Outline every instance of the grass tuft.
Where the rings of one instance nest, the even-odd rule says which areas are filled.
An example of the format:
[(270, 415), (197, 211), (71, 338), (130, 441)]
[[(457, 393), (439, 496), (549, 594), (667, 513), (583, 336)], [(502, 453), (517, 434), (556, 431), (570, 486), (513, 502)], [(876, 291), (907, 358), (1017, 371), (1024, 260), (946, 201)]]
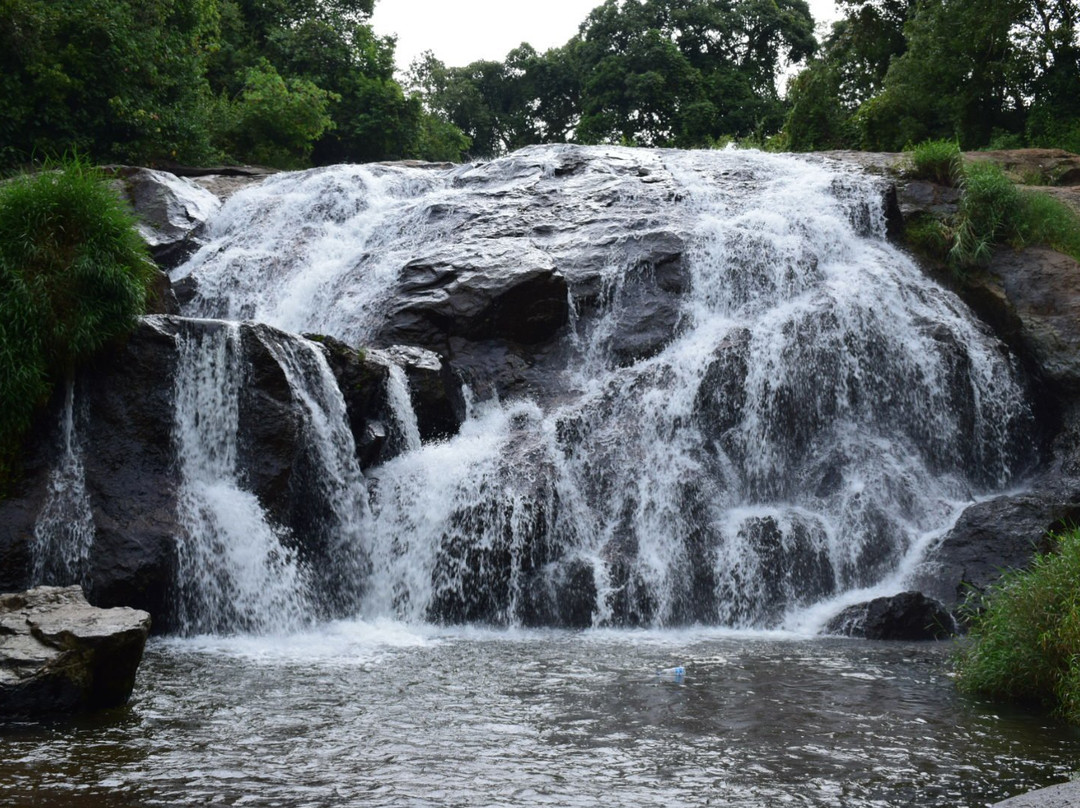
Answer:
[(928, 140), (917, 145), (910, 152), (912, 166), (911, 174), (913, 178), (931, 181), (940, 185), (953, 186), (961, 175), (962, 158), (959, 146), (955, 141), (943, 140)]
[(71, 372), (76, 362), (93, 354), (111, 340), (130, 331), (145, 308), (149, 286), (155, 271), (135, 226), (134, 216), (94, 167), (78, 157), (69, 157), (33, 174), (18, 175), (0, 185), (0, 494), (10, 481), (20, 444), (36, 409), (47, 399), (56, 380)]
[(1074, 724), (1080, 724), (1080, 530), (1074, 529), (1055, 536), (1056, 552), (1036, 556), (1028, 569), (1007, 573), (970, 610), (972, 617), (970, 637), (956, 659), (957, 684), (962, 692), (1039, 707), (1052, 711)]

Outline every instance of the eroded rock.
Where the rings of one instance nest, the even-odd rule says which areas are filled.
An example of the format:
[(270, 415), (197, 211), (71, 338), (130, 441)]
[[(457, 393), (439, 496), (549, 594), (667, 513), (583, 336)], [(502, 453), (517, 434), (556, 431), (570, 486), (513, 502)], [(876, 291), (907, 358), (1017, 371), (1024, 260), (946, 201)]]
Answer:
[(825, 633), (876, 640), (916, 641), (946, 639), (955, 633), (955, 625), (949, 610), (941, 603), (917, 591), (910, 591), (848, 607), (830, 620), (825, 629)]
[(108, 708), (125, 704), (131, 694), (151, 624), (150, 615), (144, 611), (127, 608), (98, 609), (89, 605), (78, 586), (65, 587), (40, 587), (18, 594), (0, 595), (0, 717), (25, 717)]

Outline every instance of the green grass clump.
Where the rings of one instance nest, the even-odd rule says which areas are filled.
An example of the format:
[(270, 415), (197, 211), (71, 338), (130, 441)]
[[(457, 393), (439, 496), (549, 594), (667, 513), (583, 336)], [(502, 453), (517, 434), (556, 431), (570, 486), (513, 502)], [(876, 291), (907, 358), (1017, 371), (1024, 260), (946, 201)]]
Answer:
[(1029, 191), (1022, 193), (1023, 204), (1022, 213), (1016, 227), (1016, 237), (1022, 245), (1045, 244), (1080, 261), (1080, 215), (1065, 203), (1045, 193)]
[(956, 663), (958, 685), (962, 692), (1044, 708), (1054, 712), (1072, 723), (1080, 724), (1080, 530), (1073, 529), (1055, 537), (1057, 552), (1036, 556), (1029, 569), (1008, 573), (983, 596), (981, 611), (973, 610), (970, 639), (958, 656)]
[(0, 494), (9, 481), (22, 439), (37, 407), (47, 399), (56, 380), (70, 373), (77, 362), (131, 329), (144, 309), (154, 270), (142, 240), (135, 229), (135, 217), (93, 166), (73, 157), (35, 174), (21, 175), (0, 184)]
[(943, 140), (928, 140), (917, 145), (910, 152), (912, 165), (911, 176), (918, 179), (924, 179), (942, 185), (953, 186), (961, 172), (962, 160), (959, 146), (955, 141)]
[(1006, 245), (1017, 249), (1035, 245), (1045, 245), (1080, 260), (1080, 216), (1066, 204), (1045, 193), (1020, 190), (997, 165), (986, 162), (966, 164), (960, 176), (961, 197), (956, 214), (949, 221), (917, 220), (908, 226), (908, 240), (917, 252), (949, 264), (955, 270), (961, 273), (989, 262), (996, 246)]
[(952, 230), (953, 236), (949, 257), (954, 264), (963, 267), (988, 263), (994, 244), (1014, 240), (1022, 208), (1022, 197), (1014, 185), (997, 166), (990, 163), (978, 162), (969, 164), (963, 170), (960, 183), (963, 192)]

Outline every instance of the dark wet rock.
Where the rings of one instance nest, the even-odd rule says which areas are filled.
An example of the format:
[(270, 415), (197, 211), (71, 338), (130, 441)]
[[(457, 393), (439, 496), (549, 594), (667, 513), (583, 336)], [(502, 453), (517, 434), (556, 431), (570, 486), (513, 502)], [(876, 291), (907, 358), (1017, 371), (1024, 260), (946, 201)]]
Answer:
[(320, 335), (307, 335), (309, 339), (319, 342), (325, 350), (328, 362), (344, 399), (350, 428), (354, 438), (362, 468), (368, 468), (388, 458), (385, 452), (389, 435), (387, 420), (390, 416), (387, 403), (388, 364), (373, 358), (368, 351), (359, 350), (331, 337)]
[(625, 274), (610, 306), (617, 313), (613, 333), (606, 341), (606, 346), (621, 364), (630, 364), (658, 353), (678, 335), (681, 318), (681, 295), (689, 288), (689, 279), (679, 253), (653, 257), (656, 263), (646, 263)]
[[(562, 274), (541, 260), (531, 266), (521, 266), (519, 255), (460, 255), (431, 261), (420, 259), (410, 262), (404, 269), (400, 296), (378, 339), (383, 344), (417, 345), (445, 355), (450, 354), (450, 340), (456, 337), (473, 342), (497, 339), (529, 346), (550, 339), (568, 322), (569, 313), (566, 281)], [(500, 259), (509, 261), (509, 265), (499, 264)]]
[(727, 449), (731, 449), (730, 442), (725, 440), (727, 434), (741, 422), (746, 398), (745, 382), (748, 371), (748, 360), (751, 335), (748, 329), (738, 329), (723, 339), (714, 349), (712, 359), (706, 369), (695, 403), (695, 409), (703, 422), (703, 431)]
[(66, 587), (40, 587), (18, 594), (0, 595), (0, 717), (30, 717), (115, 707), (126, 703), (131, 693), (150, 627), (150, 614), (125, 607), (102, 609), (89, 606), (79, 586)]
[(915, 585), (951, 608), (957, 608), (970, 595), (982, 592), (1008, 570), (1026, 567), (1035, 553), (1048, 551), (1051, 547), (1048, 533), (1080, 522), (1080, 481), (1059, 480), (1042, 480), (1043, 485), (1036, 484), (1030, 493), (1002, 496), (972, 505), (965, 510), (955, 525), (931, 551), (915, 578)]
[(449, 364), (434, 352), (412, 346), (392, 346), (386, 349), (367, 351), (370, 361), (399, 367), (403, 370), (421, 439), (425, 442), (449, 438), (457, 433), (465, 419), (466, 405), (461, 383)]
[(166, 172), (130, 166), (111, 167), (112, 174), (117, 177), (140, 222), (139, 230), (149, 247), (156, 262), (164, 269), (170, 269), (182, 263), (202, 244), (197, 235), (208, 217), (218, 209), (220, 202), (216, 196), (193, 182)]
[(755, 584), (759, 591), (757, 602), (754, 607), (767, 624), (771, 624), (781, 617), (783, 610), (794, 603), (809, 603), (835, 593), (836, 579), (819, 526), (801, 519), (792, 519), (786, 530), (772, 517), (755, 517), (746, 520), (740, 528), (740, 536), (748, 542), (758, 559)]
[(1080, 265), (1071, 257), (1043, 247), (1031, 247), (1021, 250), (999, 249), (984, 272), (974, 273), (965, 282), (962, 294), (982, 318), (989, 323), (1003, 340), (1029, 358), (1045, 380), (1072, 393), (1080, 392)]
[(441, 440), (456, 434), (465, 418), (465, 402), (461, 382), (449, 364), (434, 352), (413, 346), (394, 346), (384, 349), (355, 349), (336, 339), (319, 335), (307, 336), (322, 344), (345, 401), (351, 429), (364, 469), (389, 459), (405, 449), (396, 433), (399, 429), (387, 395), (392, 366), (402, 369), (422, 442)]
[(878, 640), (916, 641), (945, 639), (955, 634), (955, 625), (949, 610), (940, 602), (917, 591), (910, 591), (848, 607), (832, 618), (824, 629), (824, 633)]

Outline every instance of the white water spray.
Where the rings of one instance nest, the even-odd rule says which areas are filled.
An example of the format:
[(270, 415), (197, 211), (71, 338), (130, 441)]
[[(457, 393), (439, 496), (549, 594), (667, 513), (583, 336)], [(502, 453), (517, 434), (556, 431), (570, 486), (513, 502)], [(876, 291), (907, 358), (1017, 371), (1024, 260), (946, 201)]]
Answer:
[[(410, 451), (377, 469), (365, 545), (371, 571), (365, 586), (363, 613), (458, 621), (668, 625), (693, 622), (766, 628), (796, 621), (803, 610), (846, 591), (867, 590), (888, 581), (955, 518), (964, 500), (1009, 484), (1026, 457), (1030, 415), (1011, 362), (956, 298), (927, 280), (909, 258), (885, 242), (880, 186), (854, 173), (788, 157), (735, 151), (690, 153), (543, 146), (480, 166), (438, 172), (346, 167), (285, 176), (231, 199), (210, 229), (214, 241), (181, 270), (199, 282), (194, 313), (258, 317), (295, 330), (324, 331), (353, 342), (377, 333), (408, 263), (447, 256), (497, 256), (509, 266), (558, 265), (573, 285), (598, 287), (599, 312), (575, 304), (575, 333), (566, 339), (572, 354), (555, 398), (482, 403), (454, 440), (421, 448), (407, 418), (398, 415)], [(649, 233), (682, 245), (680, 262), (689, 279), (672, 336), (659, 351), (633, 361), (610, 347), (634, 304), (627, 273), (638, 272)], [(403, 377), (391, 373), (392, 410), (405, 414)]]
[(59, 462), (50, 474), (46, 500), (34, 527), (33, 558), (33, 580), (36, 584), (75, 585), (89, 586), (89, 562), (95, 536), (93, 518), (86, 486), (82, 452), (76, 428), (75, 382), (71, 380), (67, 383), (61, 424), (61, 453)]

